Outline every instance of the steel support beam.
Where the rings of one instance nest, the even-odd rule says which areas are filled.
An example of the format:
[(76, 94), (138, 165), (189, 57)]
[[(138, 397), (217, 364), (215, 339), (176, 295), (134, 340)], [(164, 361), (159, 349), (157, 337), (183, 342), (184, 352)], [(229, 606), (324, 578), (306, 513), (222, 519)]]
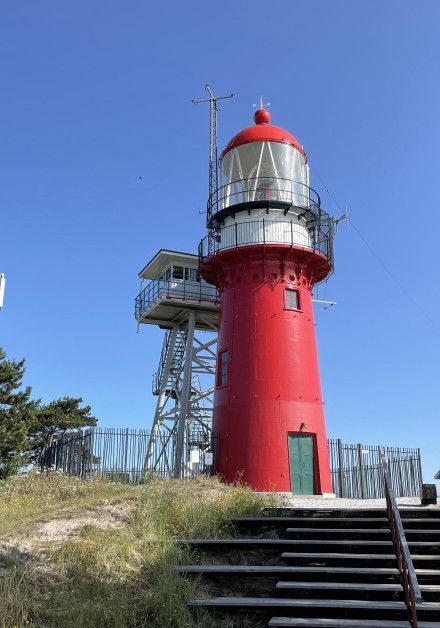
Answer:
[(181, 477), (182, 469), (185, 427), (190, 402), (191, 376), (191, 370), (193, 355), (193, 344), (195, 325), (195, 311), (191, 310), (189, 314), (186, 345), (184, 369), (183, 376), (182, 390), (180, 398), (180, 403), (175, 450), (174, 465), (174, 470), (173, 477), (177, 478)]

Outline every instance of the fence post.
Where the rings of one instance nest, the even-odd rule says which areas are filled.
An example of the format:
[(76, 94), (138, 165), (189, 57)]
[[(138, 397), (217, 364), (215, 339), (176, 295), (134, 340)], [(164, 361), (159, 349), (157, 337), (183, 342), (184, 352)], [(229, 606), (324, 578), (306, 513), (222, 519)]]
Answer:
[(421, 459), (421, 455), (420, 448), (417, 448), (417, 457), (419, 476), (419, 492), (421, 495), (421, 486), (423, 482), (422, 472)]
[(358, 447), (358, 464), (360, 477), (361, 497), (363, 500), (365, 497), (365, 483), (364, 472), (362, 456), (362, 444), (359, 443), (357, 447)]
[(343, 446), (340, 438), (337, 440), (338, 452), (338, 461), (339, 469), (338, 467), (339, 481), (339, 495), (342, 499), (345, 495), (345, 476), (343, 464)]
[(124, 462), (124, 481), (126, 481), (127, 467), (127, 463), (129, 439), (129, 428), (126, 428), (125, 433), (125, 443)]

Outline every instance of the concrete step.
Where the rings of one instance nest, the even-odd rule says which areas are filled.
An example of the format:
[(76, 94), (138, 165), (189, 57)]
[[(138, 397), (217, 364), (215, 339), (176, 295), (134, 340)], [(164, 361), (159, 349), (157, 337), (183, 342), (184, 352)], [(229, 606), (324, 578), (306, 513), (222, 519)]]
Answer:
[(319, 582), (301, 581), (279, 581), (276, 585), (276, 591), (279, 595), (288, 597), (330, 599), (381, 600), (404, 600), (402, 587), (399, 582), (395, 583), (372, 583), (362, 582), (358, 583), (348, 582), (331, 582), (323, 581)]

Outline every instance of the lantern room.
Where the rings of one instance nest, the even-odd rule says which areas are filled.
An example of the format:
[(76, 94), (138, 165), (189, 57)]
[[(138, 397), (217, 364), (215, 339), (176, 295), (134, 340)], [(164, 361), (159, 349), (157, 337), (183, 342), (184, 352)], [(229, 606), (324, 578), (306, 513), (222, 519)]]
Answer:
[(307, 158), (303, 149), (293, 135), (279, 127), (269, 124), (270, 116), (269, 112), (260, 108), (255, 114), (254, 119), (256, 124), (241, 131), (230, 141), (223, 152), (220, 163), (221, 186), (216, 195), (215, 201), (217, 205), (212, 208), (214, 213), (233, 207), (235, 211), (240, 210), (236, 206), (245, 203), (257, 203), (263, 201), (286, 203), (300, 207), (309, 207), (309, 180)]

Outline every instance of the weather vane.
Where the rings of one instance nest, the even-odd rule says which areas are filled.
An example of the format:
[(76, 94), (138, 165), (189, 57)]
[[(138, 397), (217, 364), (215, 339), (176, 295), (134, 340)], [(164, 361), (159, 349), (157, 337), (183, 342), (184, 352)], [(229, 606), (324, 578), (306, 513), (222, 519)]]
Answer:
[(259, 99), (259, 105), (255, 104), (253, 104), (253, 107), (258, 107), (261, 109), (265, 108), (266, 107), (271, 105), (271, 103), (269, 102), (265, 103), (264, 104), (263, 99), (262, 95)]

